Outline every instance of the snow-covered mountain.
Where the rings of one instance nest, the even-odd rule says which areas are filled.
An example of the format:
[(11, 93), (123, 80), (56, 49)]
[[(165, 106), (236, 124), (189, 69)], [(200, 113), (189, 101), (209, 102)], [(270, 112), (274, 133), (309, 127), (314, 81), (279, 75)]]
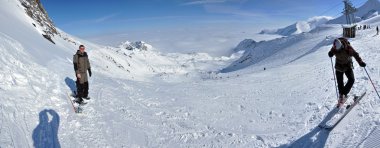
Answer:
[[(251, 39), (243, 40), (236, 49), (237, 53), (229, 57), (213, 57), (206, 53), (177, 54), (179, 53), (162, 54), (153, 46), (143, 42), (124, 42), (118, 47), (108, 47), (95, 44), (70, 35), (59, 29), (56, 35), (50, 36), (55, 45), (40, 34), (44, 32), (43, 24), (38, 23), (38, 19), (29, 16), (22, 1), (2, 1), (0, 7), (0, 21), (5, 23), (0, 23), (0, 105), (0, 147), (225, 147), (378, 147), (380, 116), (380, 102), (372, 88), (363, 69), (354, 64), (356, 81), (351, 95), (367, 91), (367, 95), (333, 131), (325, 131), (318, 128), (318, 124), (328, 121), (334, 112), (336, 97), (330, 62), (327, 53), (334, 38), (341, 36), (341, 26), (332, 24), (321, 26), (307, 33), (298, 34), (273, 40), (257, 42)], [(80, 43), (85, 45), (90, 59), (93, 75), (89, 80), (91, 101), (84, 107), (83, 114), (75, 114), (67, 94), (76, 89), (72, 61), (73, 56)], [(367, 64), (367, 69), (374, 81), (375, 86), (379, 89), (380, 69), (380, 57), (377, 45), (380, 39), (373, 34), (373, 30), (365, 30), (358, 33), (357, 38), (349, 40)], [(374, 17), (365, 21), (374, 25), (380, 25), (380, 17)]]
[[(358, 8), (357, 7), (357, 12), (355, 12), (355, 16), (356, 20), (354, 21), (358, 22), (362, 22), (361, 21), (369, 19), (373, 17), (377, 16), (380, 10), (380, 2), (377, 0), (368, 0), (366, 3)], [(346, 23), (346, 19), (344, 15), (343, 15), (339, 17), (329, 21), (328, 23), (331, 24), (344, 24)]]
[(252, 39), (246, 39), (242, 41), (241, 41), (234, 49), (235, 52), (244, 51), (247, 49), (252, 49), (256, 47), (257, 43), (257, 42)]
[[(174, 53), (165, 55), (160, 53), (151, 46), (143, 42), (125, 43), (118, 47), (107, 47), (94, 44), (67, 34), (57, 28), (57, 35), (51, 35), (54, 45), (42, 35), (46, 32), (46, 24), (40, 22), (38, 18), (46, 16), (40, 9), (27, 9), (36, 6), (43, 8), (38, 2), (30, 1), (30, 7), (23, 1), (2, 1), (0, 7), (0, 20), (5, 23), (0, 23), (0, 79), (0, 90), (1, 94), (0, 101), (0, 147), (60, 147), (77, 147), (81, 146), (94, 147), (131, 147), (140, 146), (147, 147), (168, 145), (169, 136), (159, 135), (155, 136), (154, 133), (166, 134), (175, 123), (168, 123), (161, 127), (161, 117), (169, 114), (152, 108), (164, 102), (136, 100), (141, 95), (152, 95), (160, 91), (162, 96), (171, 88), (160, 88), (170, 82), (191, 82), (192, 78), (201, 78), (206, 72), (223, 66), (237, 57), (212, 57), (205, 53), (179, 54)], [(73, 112), (66, 94), (75, 90), (75, 80), (72, 62), (72, 58), (81, 43), (85, 45), (90, 58), (94, 78), (90, 78), (90, 94), (94, 100), (91, 107), (86, 108), (87, 117), (83, 118)], [(150, 84), (159, 85), (145, 89)], [(179, 98), (170, 98), (168, 103)], [(152, 99), (166, 97), (151, 96)], [(139, 107), (147, 108), (152, 107), (151, 109), (143, 110)], [(29, 11), (36, 15), (28, 15)], [(154, 83), (150, 81), (157, 81), (162, 83)]]
[[(260, 32), (260, 34), (276, 34), (284, 36), (288, 36), (301, 33), (308, 32), (324, 24), (345, 24), (346, 22), (346, 17), (343, 15), (339, 16), (341, 17), (334, 18), (327, 16), (319, 16), (311, 18), (306, 21), (299, 21), (289, 26), (283, 28), (277, 29), (265, 29)], [(360, 22), (378, 16), (380, 9), (380, 2), (377, 0), (368, 0), (364, 5), (360, 6), (355, 14), (355, 20), (356, 22)]]
[[(280, 66), (297, 60), (309, 54), (314, 52), (323, 46), (330, 45), (332, 41), (331, 38), (326, 38), (326, 36), (317, 36), (314, 34), (318, 34), (321, 32), (317, 32), (313, 33), (308, 33), (297, 35), (276, 39), (269, 41), (260, 42), (258, 43), (254, 41), (246, 42), (250, 40), (242, 41), (237, 48), (245, 52), (240, 58), (229, 66), (220, 71), (224, 73), (244, 69), (250, 66), (255, 65), (259, 65), (254, 67), (260, 69), (269, 68), (273, 66)], [(341, 31), (335, 30), (337, 28), (333, 28), (327, 29), (327, 27), (324, 31), (334, 31), (337, 38)]]
[[(134, 42), (127, 41), (116, 47), (106, 47), (93, 51), (93, 57), (95, 61), (103, 61), (98, 64), (101, 73), (108, 75), (111, 74), (109, 77), (145, 81), (150, 81), (149, 78), (154, 78), (165, 79), (169, 81), (177, 81), (176, 77), (181, 76), (178, 80), (183, 81), (186, 79), (191, 79), (194, 77), (204, 77), (203, 73), (207, 73), (209, 71), (217, 71), (223, 68), (228, 63), (230, 63), (238, 58), (241, 53), (232, 54), (230, 57), (213, 57), (206, 53), (192, 53), (186, 54), (174, 53), (164, 54), (160, 52), (152, 46), (142, 41)], [(172, 77), (171, 79), (167, 79), (168, 75)]]
[(35, 20), (35, 23), (31, 23), (34, 24), (32, 25), (41, 29), (38, 29), (42, 31), (41, 34), (47, 39), (53, 43), (55, 42), (50, 37), (58, 34), (58, 32), (53, 23), (49, 17), (41, 2), (38, 0), (20, 0), (20, 1), (26, 12), (26, 14), (34, 20)]
[(153, 47), (150, 45), (142, 41), (134, 42), (133, 43), (128, 41), (127, 41), (123, 43), (118, 47), (129, 50), (138, 50), (142, 51), (153, 50)]
[(309, 19), (306, 21), (299, 21), (294, 24), (291, 25), (283, 28), (277, 29), (266, 29), (261, 31), (260, 34), (276, 34), (284, 36), (288, 36), (301, 33), (308, 32), (323, 24), (324, 24), (329, 21), (333, 19), (332, 18), (328, 16), (318, 16)]

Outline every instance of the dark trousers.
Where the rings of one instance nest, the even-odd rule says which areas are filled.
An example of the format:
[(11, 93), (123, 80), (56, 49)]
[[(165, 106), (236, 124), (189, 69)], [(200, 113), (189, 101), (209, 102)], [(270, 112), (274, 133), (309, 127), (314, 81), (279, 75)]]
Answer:
[[(343, 95), (341, 94), (347, 95), (350, 91), (355, 81), (355, 79), (354, 74), (352, 69), (348, 69), (346, 72), (342, 72), (336, 71), (337, 82), (338, 84), (339, 94)], [(348, 79), (347, 83), (346, 84), (345, 86), (344, 83), (344, 75), (343, 77), (344, 73)]]
[(83, 98), (88, 97), (88, 95), (89, 83), (87, 82), (85, 82), (82, 84), (79, 83), (79, 80), (76, 81), (77, 91), (77, 97)]

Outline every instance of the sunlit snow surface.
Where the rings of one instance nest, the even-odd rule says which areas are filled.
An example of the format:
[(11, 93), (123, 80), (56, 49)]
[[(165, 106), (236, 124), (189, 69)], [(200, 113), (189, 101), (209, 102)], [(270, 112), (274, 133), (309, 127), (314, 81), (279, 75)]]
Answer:
[[(329, 114), (336, 105), (336, 97), (330, 60), (327, 54), (331, 47), (333, 39), (340, 36), (342, 30), (340, 25), (325, 25), (309, 32), (273, 40), (254, 43), (258, 44), (227, 57), (213, 57), (205, 53), (181, 54), (176, 53), (164, 54), (153, 48), (128, 50), (123, 48), (100, 46), (62, 33), (62, 35), (76, 41), (77, 44), (71, 43), (58, 36), (53, 37), (56, 46), (43, 38), (38, 28), (32, 25), (33, 20), (28, 17), (18, 1), (2, 1), (0, 8), (0, 20), (5, 23), (0, 23), (0, 147), (164, 147), (341, 147), (378, 147), (380, 116), (380, 101), (369, 82), (364, 70), (354, 62), (356, 81), (351, 94), (357, 94), (366, 90), (368, 94), (333, 131), (329, 132), (318, 128), (318, 124), (329, 119)], [(89, 79), (91, 100), (84, 108), (83, 114), (75, 114), (68, 99), (67, 93), (75, 90), (74, 73), (71, 59), (79, 44), (86, 45), (92, 66), (93, 76)], [(358, 31), (357, 39), (350, 39), (352, 46), (356, 49), (367, 64), (367, 70), (371, 75), (376, 87), (379, 88), (380, 68), (380, 51), (377, 44), (380, 40), (380, 36), (373, 36), (377, 33), (373, 30)], [(375, 17), (368, 21), (374, 26), (380, 24), (379, 18)]]

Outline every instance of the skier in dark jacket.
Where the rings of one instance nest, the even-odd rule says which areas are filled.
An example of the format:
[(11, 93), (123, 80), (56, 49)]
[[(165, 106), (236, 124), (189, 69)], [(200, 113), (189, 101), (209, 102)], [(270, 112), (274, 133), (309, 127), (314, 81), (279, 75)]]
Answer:
[[(347, 98), (347, 95), (350, 91), (354, 83), (355, 79), (353, 71), (353, 66), (352, 57), (356, 58), (355, 59), (361, 67), (365, 67), (366, 63), (361, 59), (359, 55), (353, 48), (350, 44), (348, 40), (344, 38), (339, 38), (334, 40), (333, 46), (329, 52), (329, 54), (328, 52), (329, 57), (333, 57), (335, 54), (336, 60), (335, 65), (337, 81), (338, 85), (339, 93), (338, 107), (342, 106), (345, 102)], [(343, 75), (345, 74), (348, 79), (347, 83), (344, 86), (344, 79)]]
[(73, 57), (73, 60), (74, 68), (77, 80), (76, 82), (77, 90), (76, 98), (78, 98), (74, 101), (82, 105), (83, 101), (83, 98), (88, 100), (89, 99), (88, 94), (89, 85), (88, 81), (87, 70), (90, 77), (92, 76), (91, 68), (87, 53), (85, 51), (85, 46), (80, 44), (79, 49)]

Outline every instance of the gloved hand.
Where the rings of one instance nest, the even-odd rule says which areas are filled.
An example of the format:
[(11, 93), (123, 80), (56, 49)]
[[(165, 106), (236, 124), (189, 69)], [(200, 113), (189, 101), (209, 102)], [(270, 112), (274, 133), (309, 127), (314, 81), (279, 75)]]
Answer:
[(328, 55), (330, 58), (334, 56), (333, 52), (331, 50), (330, 52), (329, 50)]
[(91, 69), (88, 69), (89, 75), (91, 78), (92, 74)]
[(366, 63), (365, 62), (361, 62), (358, 64), (362, 67), (366, 67)]

